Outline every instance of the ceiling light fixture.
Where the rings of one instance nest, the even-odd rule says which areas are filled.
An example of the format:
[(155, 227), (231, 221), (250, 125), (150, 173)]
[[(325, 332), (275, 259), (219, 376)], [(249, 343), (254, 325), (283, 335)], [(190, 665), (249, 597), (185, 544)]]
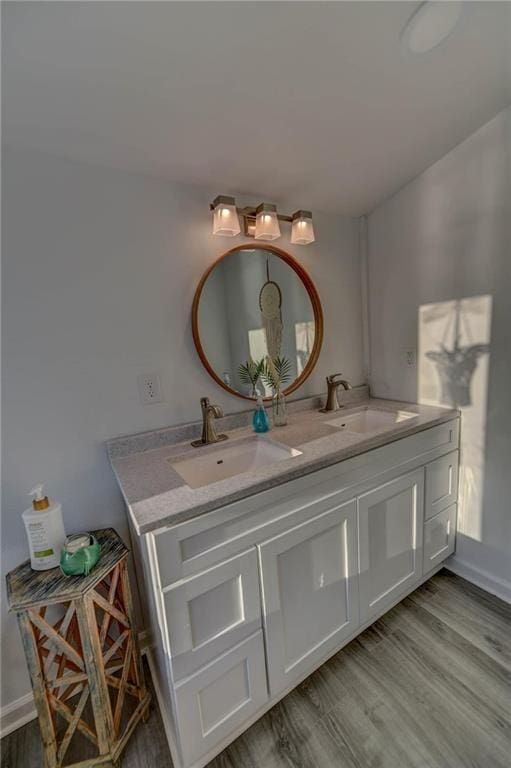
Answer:
[(286, 222), (292, 224), (291, 240), (292, 244), (305, 245), (312, 243), (315, 239), (311, 211), (298, 210), (291, 216), (278, 213), (275, 204), (261, 203), (257, 207), (249, 206), (237, 209), (234, 198), (220, 195), (210, 205), (210, 209), (213, 213), (213, 234), (232, 237), (240, 233), (239, 215), (244, 221), (244, 235), (260, 240), (272, 241), (280, 237), (281, 233), (279, 222)]
[(422, 54), (431, 51), (448, 38), (458, 23), (462, 10), (462, 0), (428, 0), (421, 4), (408, 21), (402, 33), (402, 41), (413, 54)]

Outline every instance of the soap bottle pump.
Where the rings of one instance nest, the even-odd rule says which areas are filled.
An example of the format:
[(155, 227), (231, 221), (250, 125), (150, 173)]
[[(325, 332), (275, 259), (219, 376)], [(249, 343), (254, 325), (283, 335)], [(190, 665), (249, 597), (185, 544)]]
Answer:
[(38, 484), (29, 492), (33, 498), (32, 507), (24, 511), (22, 515), (27, 534), (30, 550), (31, 566), (33, 570), (47, 570), (58, 566), (60, 561), (60, 553), (65, 541), (66, 536), (63, 522), (61, 505), (56, 502), (50, 501), (43, 491), (43, 484)]
[(256, 403), (256, 408), (253, 415), (253, 428), (256, 433), (263, 433), (268, 431), (270, 426), (269, 423), (269, 419), (263, 404), (262, 398), (258, 396)]

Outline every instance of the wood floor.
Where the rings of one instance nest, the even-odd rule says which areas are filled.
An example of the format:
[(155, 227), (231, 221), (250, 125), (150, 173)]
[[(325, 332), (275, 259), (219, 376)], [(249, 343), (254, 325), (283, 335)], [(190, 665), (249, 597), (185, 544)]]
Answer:
[[(511, 768), (511, 606), (446, 571), (441, 571), (326, 663), (225, 750), (207, 768)], [(149, 723), (139, 727), (123, 755), (123, 768), (172, 768), (158, 709), (154, 706)], [(42, 762), (37, 723), (32, 722), (2, 740), (2, 768), (39, 768)]]

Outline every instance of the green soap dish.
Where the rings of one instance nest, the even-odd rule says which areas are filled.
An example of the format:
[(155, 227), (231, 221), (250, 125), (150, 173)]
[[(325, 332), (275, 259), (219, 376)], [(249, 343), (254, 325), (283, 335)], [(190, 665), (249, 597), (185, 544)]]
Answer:
[(81, 533), (72, 535), (67, 537), (64, 547), (61, 551), (60, 562), (60, 568), (63, 574), (69, 576), (82, 575), (87, 576), (97, 563), (100, 557), (101, 551), (100, 545), (93, 535), (86, 533)]

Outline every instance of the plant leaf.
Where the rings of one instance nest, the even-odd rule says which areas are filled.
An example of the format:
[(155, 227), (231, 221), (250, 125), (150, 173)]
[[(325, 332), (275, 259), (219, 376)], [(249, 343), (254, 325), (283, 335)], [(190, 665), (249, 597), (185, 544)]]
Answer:
[(238, 366), (238, 375), (242, 383), (251, 385), (255, 387), (264, 369), (264, 358), (257, 362), (251, 358)]
[(278, 356), (272, 360), (268, 355), (261, 375), (265, 383), (275, 391), (280, 390), (285, 383), (290, 379), (291, 373), (291, 362), (286, 358), (282, 356)]

